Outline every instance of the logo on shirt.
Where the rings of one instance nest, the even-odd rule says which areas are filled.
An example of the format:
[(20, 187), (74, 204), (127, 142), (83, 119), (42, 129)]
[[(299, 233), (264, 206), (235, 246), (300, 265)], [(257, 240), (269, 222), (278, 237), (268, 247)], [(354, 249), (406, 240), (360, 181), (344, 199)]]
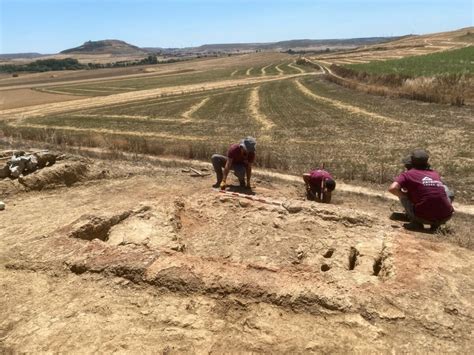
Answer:
[(422, 179), (422, 183), (424, 186), (433, 187), (437, 187), (442, 186), (442, 184), (441, 182), (437, 180), (433, 180), (433, 179), (427, 176), (426, 176)]

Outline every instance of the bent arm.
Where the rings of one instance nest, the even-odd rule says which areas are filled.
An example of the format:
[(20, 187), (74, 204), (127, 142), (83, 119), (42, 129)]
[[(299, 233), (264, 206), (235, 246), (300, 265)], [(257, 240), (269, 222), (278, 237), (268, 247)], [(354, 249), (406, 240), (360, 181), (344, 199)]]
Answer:
[(304, 181), (306, 185), (309, 185), (310, 174), (308, 173), (304, 173), (302, 176)]
[(332, 194), (332, 191), (330, 191), (326, 189), (324, 192), (323, 197), (321, 201), (321, 202), (326, 203), (330, 203)]
[(231, 167), (232, 165), (232, 158), (228, 158), (226, 164), (224, 168), (223, 175), (223, 182), (225, 183)]
[(249, 187), (250, 185), (250, 181), (252, 173), (252, 163), (248, 163), (246, 167), (247, 184)]
[(396, 196), (400, 198), (406, 197), (406, 193), (403, 192), (399, 183), (397, 182), (393, 182), (388, 189), (389, 192)]

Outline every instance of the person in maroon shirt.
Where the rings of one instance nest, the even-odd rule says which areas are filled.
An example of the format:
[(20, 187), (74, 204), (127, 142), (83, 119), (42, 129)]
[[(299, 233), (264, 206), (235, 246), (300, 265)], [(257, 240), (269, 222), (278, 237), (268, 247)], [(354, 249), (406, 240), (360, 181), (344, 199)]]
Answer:
[[(250, 182), (252, 170), (252, 165), (255, 159), (256, 145), (256, 140), (252, 137), (246, 137), (237, 144), (233, 144), (230, 146), (226, 156), (215, 154), (211, 157), (211, 161), (215, 170), (217, 181), (212, 187), (219, 187), (225, 190), (227, 177), (230, 170), (233, 170), (235, 175), (237, 176), (241, 187), (251, 188)], [(245, 177), (247, 178), (245, 182)]]
[(326, 203), (330, 203), (331, 199), (332, 192), (335, 188), (336, 184), (332, 176), (325, 170), (321, 169), (317, 169), (312, 171), (308, 173), (303, 174), (303, 179), (305, 183), (306, 191), (308, 200), (313, 200)]
[[(411, 223), (404, 225), (406, 229), (423, 229), (425, 224), (429, 224), (434, 232), (440, 225), (445, 223), (451, 218), (454, 211), (445, 186), (441, 180), (439, 173), (430, 169), (428, 162), (429, 156), (423, 149), (415, 149), (411, 155), (411, 164), (410, 169), (400, 174), (387, 190), (398, 197)], [(404, 161), (407, 167), (409, 162)]]

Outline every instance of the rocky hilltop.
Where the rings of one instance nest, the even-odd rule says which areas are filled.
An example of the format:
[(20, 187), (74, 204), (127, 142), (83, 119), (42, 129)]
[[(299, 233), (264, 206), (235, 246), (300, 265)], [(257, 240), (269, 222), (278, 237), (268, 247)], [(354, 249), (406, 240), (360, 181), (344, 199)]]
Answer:
[(83, 45), (76, 47), (64, 50), (59, 53), (64, 54), (102, 54), (125, 55), (142, 55), (146, 53), (146, 52), (136, 46), (132, 45), (120, 40), (101, 40), (99, 41), (86, 41)]

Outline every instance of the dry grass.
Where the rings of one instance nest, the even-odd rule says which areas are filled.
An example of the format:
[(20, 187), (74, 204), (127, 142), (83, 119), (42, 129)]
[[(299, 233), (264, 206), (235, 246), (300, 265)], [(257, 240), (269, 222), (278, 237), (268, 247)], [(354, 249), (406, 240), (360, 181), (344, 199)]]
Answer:
[[(442, 172), (448, 184), (456, 190), (459, 201), (469, 201), (473, 195), (473, 107), (455, 107), (374, 96), (344, 88), (318, 79), (317, 75), (302, 75), (299, 70), (317, 72), (319, 67), (310, 63), (294, 62), (288, 56), (258, 55), (232, 58), (234, 67), (222, 59), (215, 60), (224, 67), (198, 73), (156, 77), (123, 79), (99, 83), (81, 83), (80, 89), (106, 91), (108, 96), (87, 98), (70, 103), (55, 104), (4, 113), (7, 120), (0, 123), (0, 129), (6, 136), (72, 146), (98, 147), (118, 151), (158, 155), (167, 155), (206, 160), (215, 152), (224, 153), (229, 145), (248, 134), (258, 138), (258, 165), (298, 174), (323, 164), (339, 179), (364, 183), (388, 184), (401, 168), (400, 158), (416, 146), (426, 147), (432, 155), (433, 166)], [(433, 85), (430, 81), (405, 81), (406, 90), (413, 90), (422, 85)], [(129, 90), (154, 86), (160, 88), (117, 94), (117, 88)], [(199, 80), (194, 84), (177, 86), (190, 81)], [(250, 67), (252, 75), (245, 75)]]
[(257, 165), (298, 174), (323, 164), (339, 179), (380, 184), (388, 184), (401, 168), (400, 159), (411, 149), (417, 146), (425, 147), (431, 152), (434, 167), (442, 172), (449, 185), (456, 189), (460, 201), (468, 201), (473, 194), (471, 179), (473, 158), (472, 151), (472, 109), (423, 104), (412, 101), (385, 99), (341, 88), (317, 79), (301, 77), (298, 82), (293, 79), (270, 82), (248, 87), (238, 87), (207, 92), (200, 92), (129, 102), (124, 102), (67, 113), (52, 114), (42, 117), (24, 119), (20, 122), (2, 123), (1, 130), (8, 136), (76, 146), (102, 147), (113, 150), (159, 155), (169, 155), (206, 160), (215, 152), (223, 153), (228, 145), (246, 135), (256, 136), (259, 141)]
[(336, 65), (332, 65), (330, 70), (338, 76), (330, 75), (326, 76), (327, 80), (352, 89), (366, 92), (372, 94), (384, 96), (405, 98), (428, 102), (451, 104), (453, 105), (460, 106), (473, 97), (474, 80), (472, 76), (461, 74), (449, 74), (432, 77), (427, 77), (411, 78), (404, 75), (389, 74), (381, 75), (371, 75), (364, 72), (358, 72), (345, 68)]

